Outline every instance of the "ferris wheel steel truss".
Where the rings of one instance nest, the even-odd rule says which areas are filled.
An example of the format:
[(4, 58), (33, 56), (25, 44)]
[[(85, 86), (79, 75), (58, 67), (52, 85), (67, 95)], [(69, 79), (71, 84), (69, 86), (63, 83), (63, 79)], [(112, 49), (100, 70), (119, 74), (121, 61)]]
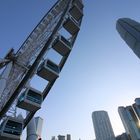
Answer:
[[(15, 109), (11, 110), (13, 108), (11, 107), (16, 108), (17, 101), (20, 95), (22, 90), (27, 88), (26, 86), (27, 84), (37, 72), (37, 70), (45, 54), (51, 49), (53, 49), (52, 46), (53, 42), (55, 41), (57, 37), (61, 35), (59, 32), (64, 26), (64, 25), (70, 18), (76, 23), (78, 28), (75, 32), (73, 31), (75, 27), (74, 28), (71, 24), (66, 27), (67, 28), (73, 28), (70, 32), (71, 36), (67, 39), (70, 43), (72, 48), (79, 32), (83, 16), (83, 4), (81, 0), (58, 0), (54, 5), (42, 19), (39, 23), (34, 29), (19, 49), (15, 54), (13, 49), (11, 49), (5, 57), (4, 59), (0, 59), (0, 68), (6, 67), (5, 68), (1, 74), (0, 79), (1, 80), (3, 80), (5, 84), (0, 93), (0, 119), (3, 120), (3, 118), (8, 117), (9, 112), (15, 114), (14, 116), (16, 117), (16, 113)], [(48, 83), (42, 93), (43, 98), (43, 102), (54, 84), (56, 80), (56, 79), (53, 80), (48, 82)], [(24, 129), (26, 127), (28, 123), (35, 114), (37, 110), (33, 110), (35, 111), (28, 111), (28, 113), (24, 119), (23, 121), (23, 125)], [(65, 55), (63, 55), (61, 60), (58, 66), (59, 66), (60, 71), (60, 73), (62, 69), (71, 51), (71, 50)], [(76, 8), (72, 10), (73, 6), (76, 6), (81, 12), (80, 16), (75, 15), (75, 17), (72, 16), (76, 13), (74, 13), (76, 10)], [(6, 78), (2, 75), (8, 75)]]

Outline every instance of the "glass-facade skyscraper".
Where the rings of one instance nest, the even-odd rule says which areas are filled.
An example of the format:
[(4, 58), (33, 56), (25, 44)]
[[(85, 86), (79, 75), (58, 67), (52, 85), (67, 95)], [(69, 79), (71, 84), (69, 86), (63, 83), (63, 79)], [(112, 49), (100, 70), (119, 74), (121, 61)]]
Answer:
[(140, 59), (140, 23), (137, 22), (131, 19), (127, 18), (121, 18), (119, 19), (118, 19), (116, 24), (116, 28), (120, 35), (127, 44)]
[(108, 114), (106, 111), (96, 111), (92, 113), (92, 117), (94, 129), (95, 132), (96, 140), (115, 140), (115, 137), (111, 124)]
[(140, 140), (140, 133), (138, 123), (138, 119), (135, 113), (133, 108), (131, 107), (133, 106), (128, 106), (126, 107), (119, 107), (118, 110), (120, 116), (126, 131), (127, 135), (133, 140)]

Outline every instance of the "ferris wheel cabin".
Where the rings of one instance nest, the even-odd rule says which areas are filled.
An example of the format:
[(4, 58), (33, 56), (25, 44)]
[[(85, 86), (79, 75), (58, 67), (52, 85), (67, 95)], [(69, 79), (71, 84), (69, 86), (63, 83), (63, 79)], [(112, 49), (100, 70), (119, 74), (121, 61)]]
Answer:
[(69, 51), (70, 53), (71, 47), (71, 43), (65, 38), (61, 35), (59, 35), (54, 41), (53, 45), (52, 46), (53, 49), (63, 56), (65, 56)]
[(73, 35), (79, 31), (80, 29), (79, 25), (78, 24), (73, 17), (69, 16), (64, 23), (63, 26), (71, 35)]
[(75, 4), (74, 2), (72, 7), (69, 11), (72, 17), (77, 21), (79, 21), (83, 15), (83, 12), (80, 8), (76, 3)]
[(17, 105), (17, 107), (24, 109), (28, 111), (36, 111), (41, 108), (41, 105), (43, 101), (43, 97), (41, 92), (35, 89), (30, 87), (31, 88), (26, 89), (21, 95), (19, 98)]
[(39, 67), (37, 71), (37, 75), (46, 80), (51, 81), (52, 81), (59, 77), (60, 70), (58, 65), (51, 61), (51, 60), (48, 59), (44, 61)]
[(23, 120), (20, 120), (16, 118), (10, 117), (7, 118), (7, 119), (3, 121), (0, 127), (0, 140), (20, 140), (20, 136), (23, 130)]
[(75, 4), (81, 9), (83, 9), (84, 5), (83, 6), (82, 0), (73, 0), (73, 4)]

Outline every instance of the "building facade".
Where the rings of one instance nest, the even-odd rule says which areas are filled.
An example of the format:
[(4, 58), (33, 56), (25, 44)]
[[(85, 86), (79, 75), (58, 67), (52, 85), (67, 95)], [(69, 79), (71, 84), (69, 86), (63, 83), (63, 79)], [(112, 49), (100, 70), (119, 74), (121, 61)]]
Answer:
[(41, 140), (41, 136), (43, 123), (43, 119), (40, 117), (33, 117), (27, 126), (27, 136), (26, 140), (35, 140), (37, 139)]
[(96, 111), (92, 113), (92, 117), (94, 129), (95, 132), (96, 140), (115, 140), (115, 137), (111, 124), (108, 114), (106, 111)]
[(65, 136), (63, 135), (58, 135), (58, 140), (65, 140)]
[(116, 28), (118, 32), (122, 38), (133, 51), (140, 59), (140, 23), (137, 22), (131, 19), (127, 18), (121, 18), (119, 19), (118, 20), (116, 26)]
[(71, 140), (71, 135), (69, 134), (67, 134), (66, 138), (68, 139), (66, 140)]
[(133, 108), (130, 106), (126, 106), (128, 107), (119, 107), (118, 110), (120, 117), (123, 123), (124, 127), (126, 131), (126, 134), (133, 140), (140, 140), (140, 132), (138, 126), (138, 120)]

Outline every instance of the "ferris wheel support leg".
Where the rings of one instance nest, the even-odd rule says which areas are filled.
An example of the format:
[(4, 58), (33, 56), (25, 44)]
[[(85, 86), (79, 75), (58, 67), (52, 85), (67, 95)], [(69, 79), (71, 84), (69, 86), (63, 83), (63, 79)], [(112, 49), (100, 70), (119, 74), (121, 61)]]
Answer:
[(9, 76), (12, 66), (13, 65), (11, 61), (7, 66), (6, 69), (1, 76), (0, 81), (0, 98), (6, 86), (7, 80)]

